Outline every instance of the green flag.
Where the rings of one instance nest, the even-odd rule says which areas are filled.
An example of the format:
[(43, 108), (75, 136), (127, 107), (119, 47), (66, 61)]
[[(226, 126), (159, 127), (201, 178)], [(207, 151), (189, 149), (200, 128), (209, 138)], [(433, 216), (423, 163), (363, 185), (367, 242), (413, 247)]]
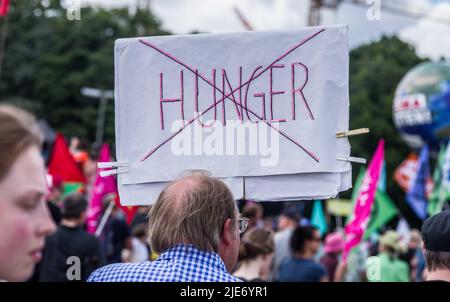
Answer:
[(64, 182), (63, 185), (63, 196), (65, 196), (73, 192), (77, 192), (81, 188), (83, 187), (83, 183), (77, 182)]
[[(368, 226), (364, 235), (364, 241), (368, 238), (376, 231), (381, 227), (387, 223), (394, 217), (397, 215), (398, 211), (395, 205), (385, 191), (385, 185), (386, 177), (382, 175), (386, 175), (385, 168), (385, 164), (383, 163), (381, 172), (379, 180), (380, 184), (377, 184), (377, 190), (372, 208), (371, 217)], [(363, 166), (361, 168), (352, 193), (352, 198), (353, 208), (359, 193), (359, 188), (363, 179), (366, 170)]]
[(398, 211), (395, 205), (386, 192), (384, 192), (377, 190), (375, 197), (375, 202), (372, 208), (370, 220), (364, 235), (364, 240), (368, 239), (371, 235), (381, 227), (387, 223), (393, 218), (397, 215)]
[(356, 179), (354, 187), (352, 191), (351, 199), (353, 204), (357, 201), (356, 200), (358, 197), (360, 186), (364, 177), (366, 170), (364, 167), (360, 167), (360, 170), (357, 179)]
[(317, 199), (314, 203), (311, 218), (311, 224), (319, 229), (321, 235), (324, 235), (327, 231), (328, 227), (327, 226), (326, 217), (325, 217), (322, 205), (322, 201), (318, 200)]
[(433, 175), (433, 181), (434, 185), (433, 190), (429, 199), (427, 210), (428, 214), (431, 216), (438, 213), (442, 211), (443, 204), (443, 200), (444, 200), (448, 197), (448, 193), (442, 186), (443, 167), (444, 163), (446, 150), (445, 145), (441, 145)]

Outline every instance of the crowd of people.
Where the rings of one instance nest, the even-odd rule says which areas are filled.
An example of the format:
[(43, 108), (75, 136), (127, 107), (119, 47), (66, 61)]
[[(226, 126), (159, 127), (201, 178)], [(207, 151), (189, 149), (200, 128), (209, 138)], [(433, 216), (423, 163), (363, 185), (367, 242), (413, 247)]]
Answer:
[[(345, 234), (344, 229), (335, 229), (326, 234), (321, 234), (319, 229), (304, 219), (298, 207), (290, 205), (285, 207), (277, 217), (264, 217), (264, 208), (257, 202), (248, 201), (240, 208), (228, 187), (221, 181), (204, 172), (190, 172), (173, 181), (162, 191), (152, 207), (140, 207), (131, 223), (127, 222), (120, 207), (114, 206), (101, 232), (95, 235), (88, 233), (85, 226), (88, 206), (88, 197), (85, 191), (63, 195), (60, 181), (54, 179), (49, 189), (45, 177), (45, 165), (41, 155), (42, 136), (32, 115), (12, 106), (0, 105), (0, 280), (13, 281), (88, 281), (92, 282), (111, 281), (171, 281), (287, 282), (436, 281), (450, 281), (450, 211), (444, 211), (429, 218), (424, 222), (421, 231), (412, 230), (406, 243), (401, 235), (393, 230), (386, 231), (375, 240), (364, 241), (344, 258)], [(103, 216), (111, 204), (111, 196), (106, 196), (103, 201)], [(71, 269), (75, 263), (79, 268), (79, 275)]]

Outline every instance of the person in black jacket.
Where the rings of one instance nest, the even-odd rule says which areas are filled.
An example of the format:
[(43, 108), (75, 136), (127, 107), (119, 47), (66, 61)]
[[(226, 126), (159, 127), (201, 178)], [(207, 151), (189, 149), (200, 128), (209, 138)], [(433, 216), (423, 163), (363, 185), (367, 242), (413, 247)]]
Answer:
[(99, 241), (95, 236), (88, 234), (84, 228), (86, 217), (87, 202), (84, 196), (79, 193), (73, 193), (65, 197), (63, 203), (62, 216), (62, 220), (60, 225), (55, 233), (47, 238), (43, 255), (43, 259), (40, 265), (39, 281), (45, 282), (85, 281), (90, 274), (98, 268), (106, 264)]

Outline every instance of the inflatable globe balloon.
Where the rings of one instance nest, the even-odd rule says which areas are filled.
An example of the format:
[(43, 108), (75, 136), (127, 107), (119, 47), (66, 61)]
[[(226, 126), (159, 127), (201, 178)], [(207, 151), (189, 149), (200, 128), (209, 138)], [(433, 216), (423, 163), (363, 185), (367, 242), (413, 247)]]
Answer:
[(448, 141), (450, 137), (450, 64), (443, 62), (426, 62), (418, 65), (412, 69), (403, 77), (396, 90), (393, 105), (393, 115), (394, 123), (399, 132), (402, 137), (411, 148), (417, 149), (426, 143), (435, 148), (442, 142)]

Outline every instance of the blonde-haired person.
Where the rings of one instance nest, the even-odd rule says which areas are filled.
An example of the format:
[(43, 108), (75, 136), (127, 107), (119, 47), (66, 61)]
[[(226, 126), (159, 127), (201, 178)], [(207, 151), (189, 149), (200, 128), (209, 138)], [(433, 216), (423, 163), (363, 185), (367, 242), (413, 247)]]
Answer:
[(274, 252), (274, 241), (273, 234), (271, 231), (261, 228), (253, 228), (244, 235), (241, 241), (238, 260), (240, 261), (239, 269), (233, 274), (244, 281), (254, 282), (259, 281), (266, 281), (269, 279), (271, 266)]
[(23, 281), (29, 278), (33, 272), (35, 264), (41, 260), (45, 237), (55, 230), (55, 226), (50, 216), (45, 200), (48, 190), (45, 177), (45, 168), (43, 159), (40, 154), (42, 138), (34, 118), (23, 110), (7, 105), (0, 105), (0, 279), (8, 281)]
[(368, 282), (409, 282), (409, 268), (406, 262), (398, 259), (398, 254), (403, 251), (405, 247), (401, 243), (401, 236), (395, 231), (389, 230), (382, 235), (379, 239), (379, 252), (377, 256), (369, 257), (366, 261), (366, 269)]
[(149, 225), (149, 239), (152, 250), (160, 255), (155, 261), (129, 264), (114, 264), (101, 268), (93, 273), (88, 280), (94, 282), (235, 282), (241, 281), (229, 273), (235, 268), (239, 250), (240, 234), (246, 230), (247, 221), (239, 217), (236, 204), (231, 192), (223, 182), (203, 173), (196, 173), (181, 178), (171, 183), (162, 191), (150, 212)]

